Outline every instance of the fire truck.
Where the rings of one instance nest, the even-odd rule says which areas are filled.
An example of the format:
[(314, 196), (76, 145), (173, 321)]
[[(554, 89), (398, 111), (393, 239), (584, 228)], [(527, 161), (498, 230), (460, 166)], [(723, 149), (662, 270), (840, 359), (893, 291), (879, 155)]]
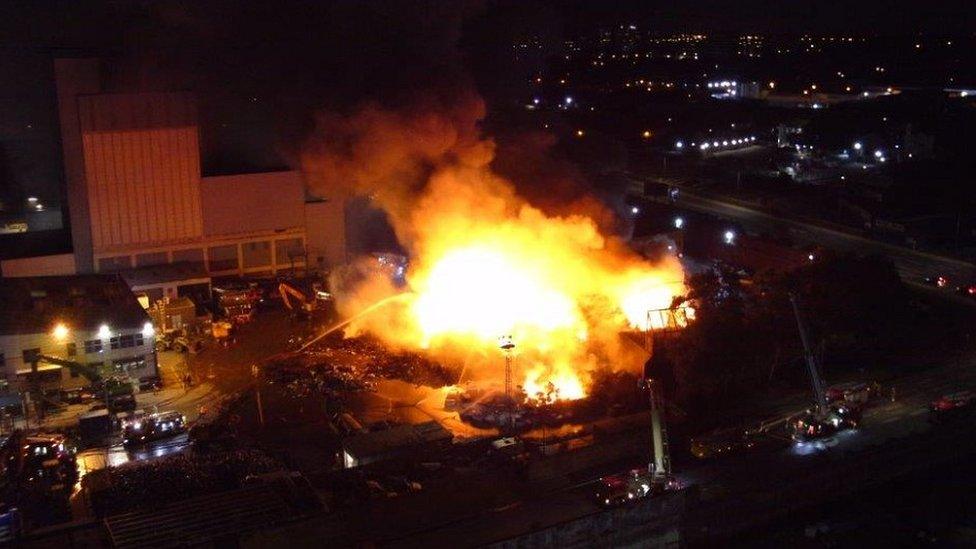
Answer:
[(644, 468), (632, 469), (623, 473), (602, 477), (599, 481), (595, 496), (598, 503), (606, 507), (616, 506), (639, 500), (646, 497), (678, 488), (678, 482), (672, 474), (666, 427), (662, 416), (663, 400), (658, 383), (649, 377), (642, 380), (642, 388), (646, 390), (650, 401), (652, 426), (651, 438), (652, 450), (652, 461)]
[(151, 414), (138, 414), (123, 423), (123, 445), (132, 446), (149, 443), (163, 439), (174, 437), (187, 431), (186, 421), (184, 415), (178, 412), (164, 412)]

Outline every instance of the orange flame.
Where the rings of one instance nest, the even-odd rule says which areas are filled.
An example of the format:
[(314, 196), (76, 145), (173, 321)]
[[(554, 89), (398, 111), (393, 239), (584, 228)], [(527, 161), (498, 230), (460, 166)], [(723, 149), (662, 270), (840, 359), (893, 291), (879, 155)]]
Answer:
[[(405, 278), (410, 296), (358, 318), (347, 331), (369, 331), (393, 346), (428, 350), (434, 357), (463, 362), (474, 377), (497, 382), (504, 374), (504, 359), (497, 345), (499, 336), (511, 335), (522, 387), (530, 399), (574, 399), (586, 396), (587, 371), (599, 367), (638, 367), (646, 359), (618, 337), (621, 330), (648, 328), (648, 310), (670, 308), (674, 296), (685, 293), (682, 266), (672, 255), (651, 264), (628, 248), (623, 241), (602, 234), (593, 219), (585, 215), (550, 216), (518, 197), (512, 184), (489, 169), (494, 149), (493, 142), (478, 137), (475, 122), (481, 110), (452, 118), (431, 113), (412, 119), (371, 109), (337, 127), (359, 145), (350, 149), (362, 157), (350, 160), (342, 155), (349, 147), (332, 148), (327, 138), (309, 153), (305, 163), (329, 181), (353, 180), (357, 192), (367, 192), (388, 212), (399, 239), (409, 250), (411, 261)], [(339, 311), (350, 316), (399, 290), (375, 276), (350, 292), (336, 292)], [(417, 194), (405, 193), (409, 185), (382, 184), (405, 174), (431, 173)]]

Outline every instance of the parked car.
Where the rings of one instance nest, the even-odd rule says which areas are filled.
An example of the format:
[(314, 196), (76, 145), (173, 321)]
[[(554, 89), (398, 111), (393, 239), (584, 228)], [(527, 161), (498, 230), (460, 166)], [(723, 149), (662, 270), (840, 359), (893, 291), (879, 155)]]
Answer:
[(961, 391), (954, 393), (944, 395), (933, 401), (930, 405), (933, 420), (938, 421), (957, 419), (968, 416), (976, 409), (976, 394), (971, 391)]

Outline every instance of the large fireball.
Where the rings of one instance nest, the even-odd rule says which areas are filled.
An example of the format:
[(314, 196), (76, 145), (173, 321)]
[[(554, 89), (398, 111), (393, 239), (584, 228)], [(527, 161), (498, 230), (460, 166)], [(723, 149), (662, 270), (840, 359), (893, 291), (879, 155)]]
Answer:
[[(529, 400), (546, 401), (584, 398), (589, 380), (587, 372), (597, 368), (637, 368), (644, 359), (621, 341), (620, 331), (659, 327), (647, 311), (670, 307), (675, 296), (685, 294), (683, 271), (677, 259), (669, 256), (651, 264), (614, 237), (602, 234), (594, 220), (583, 213), (560, 216), (548, 215), (519, 196), (513, 184), (491, 171), (494, 143), (481, 137), (476, 122), (484, 112), (477, 101), (451, 112), (394, 113), (371, 108), (348, 118), (327, 117), (319, 139), (306, 151), (305, 166), (327, 185), (351, 185), (355, 193), (369, 195), (386, 211), (401, 243), (407, 248), (410, 258), (405, 288), (395, 288), (379, 276), (367, 280), (350, 291), (336, 293), (340, 313), (355, 317), (350, 332), (369, 331), (394, 347), (424, 349), (436, 358), (464, 364), (467, 376), (496, 383), (504, 377), (505, 361), (497, 339), (509, 335), (514, 343), (513, 358), (519, 384)], [(376, 308), (375, 303), (399, 292), (404, 296)]]

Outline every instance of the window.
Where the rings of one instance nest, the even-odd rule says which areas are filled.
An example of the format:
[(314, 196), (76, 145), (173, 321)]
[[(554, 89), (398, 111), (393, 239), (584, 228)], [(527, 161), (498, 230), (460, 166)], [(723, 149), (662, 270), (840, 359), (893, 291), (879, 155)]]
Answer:
[[(203, 266), (204, 262), (204, 253), (202, 249), (187, 249), (183, 250), (177, 250), (172, 252), (172, 263), (178, 263), (183, 262)], [(236, 269), (236, 261), (234, 267)]]
[(129, 256), (119, 256), (115, 257), (98, 258), (98, 270), (101, 272), (112, 272), (124, 269), (128, 269), (131, 268), (131, 261)]
[(259, 241), (257, 242), (247, 242), (242, 245), (243, 259), (243, 267), (250, 268), (266, 266), (271, 264), (271, 241)]
[(120, 345), (120, 340), (119, 336), (115, 336), (115, 337), (110, 338), (110, 347), (112, 350), (119, 349)]
[(72, 357), (77, 355), (77, 347), (76, 343), (72, 342), (71, 343), (67, 343), (66, 348), (66, 353), (68, 357)]
[(143, 346), (145, 342), (144, 341), (144, 337), (142, 333), (141, 333), (134, 335), (135, 339), (135, 346)]
[(238, 257), (236, 245), (227, 245), (225, 246), (217, 246), (209, 248), (209, 271), (238, 270)]
[(98, 353), (102, 352), (103, 348), (102, 339), (96, 339), (94, 340), (89, 340), (85, 341), (85, 353), (87, 354)]
[(32, 364), (38, 361), (38, 357), (40, 354), (40, 348), (32, 348), (30, 349), (25, 349), (22, 351), (23, 355), (23, 360), (24, 364)]
[(6, 366), (5, 356), (4, 353), (0, 353), (0, 368), (2, 368)]
[(129, 348), (134, 346), (134, 336), (130, 334), (128, 335), (122, 335), (120, 339), (120, 343), (122, 348)]
[(137, 254), (135, 257), (137, 267), (151, 266), (156, 265), (164, 265), (168, 263), (167, 252), (152, 252), (154, 253)]
[(276, 261), (279, 267), (283, 267), (288, 265), (293, 262), (304, 262), (304, 257), (305, 251), (301, 237), (300, 238), (284, 239), (275, 241), (275, 249)]

